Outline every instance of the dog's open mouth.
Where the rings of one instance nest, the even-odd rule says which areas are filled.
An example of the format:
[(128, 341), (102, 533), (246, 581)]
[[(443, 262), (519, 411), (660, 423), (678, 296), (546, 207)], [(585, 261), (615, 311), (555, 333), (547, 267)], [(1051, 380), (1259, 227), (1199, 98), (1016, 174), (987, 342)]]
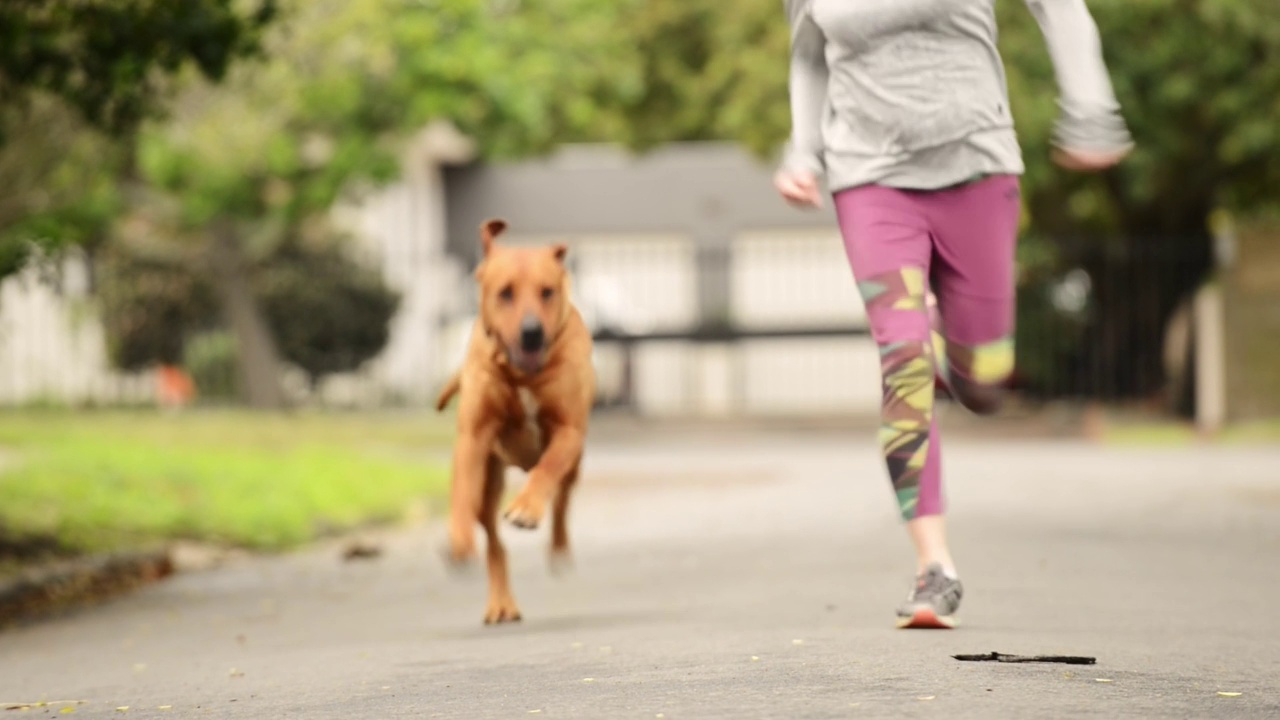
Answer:
[(542, 368), (545, 358), (545, 350), (529, 351), (517, 348), (508, 350), (508, 355), (511, 365), (522, 372), (528, 374), (532, 374), (537, 372)]

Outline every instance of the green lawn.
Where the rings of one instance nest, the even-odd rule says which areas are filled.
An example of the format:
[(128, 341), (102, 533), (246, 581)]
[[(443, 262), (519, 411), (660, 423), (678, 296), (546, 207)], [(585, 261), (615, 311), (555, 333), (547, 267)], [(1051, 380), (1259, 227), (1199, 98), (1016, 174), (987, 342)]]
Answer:
[(184, 538), (262, 549), (284, 549), (328, 532), (400, 518), (414, 502), (441, 497), (447, 485), (447, 468), (438, 459), (450, 440), (451, 427), (429, 413), (268, 415), (233, 411), (199, 411), (172, 415), (152, 412), (14, 412), (0, 412), (0, 542), (50, 537), (69, 550), (79, 552), (142, 546), (169, 539)]

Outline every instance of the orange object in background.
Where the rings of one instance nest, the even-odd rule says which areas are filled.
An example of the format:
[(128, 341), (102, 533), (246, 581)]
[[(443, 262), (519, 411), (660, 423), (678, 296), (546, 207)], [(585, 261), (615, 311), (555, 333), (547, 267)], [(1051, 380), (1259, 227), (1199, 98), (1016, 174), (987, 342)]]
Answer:
[(168, 365), (161, 365), (157, 371), (158, 399), (161, 407), (172, 408), (183, 407), (191, 403), (196, 394), (196, 389), (193, 381), (189, 375), (179, 367)]

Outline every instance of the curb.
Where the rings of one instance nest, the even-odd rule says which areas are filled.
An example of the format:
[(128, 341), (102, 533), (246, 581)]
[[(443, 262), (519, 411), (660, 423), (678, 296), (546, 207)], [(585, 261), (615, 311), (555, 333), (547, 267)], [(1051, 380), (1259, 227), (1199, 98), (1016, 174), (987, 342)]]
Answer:
[(168, 550), (100, 555), (60, 561), (22, 570), (15, 576), (0, 579), (0, 628), (45, 617), (111, 598), (167, 577), (175, 571), (175, 565)]

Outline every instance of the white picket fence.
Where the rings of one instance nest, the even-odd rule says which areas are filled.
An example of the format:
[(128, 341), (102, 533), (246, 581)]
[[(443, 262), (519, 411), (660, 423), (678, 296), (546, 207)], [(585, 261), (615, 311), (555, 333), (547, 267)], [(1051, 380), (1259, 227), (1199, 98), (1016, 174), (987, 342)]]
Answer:
[(0, 405), (35, 404), (39, 403), (120, 405), (152, 402), (155, 396), (155, 383), (150, 373), (129, 374), (113, 371), (108, 362), (104, 332), (88, 289), (88, 269), (84, 258), (74, 253), (57, 262), (31, 266), (0, 284)]

